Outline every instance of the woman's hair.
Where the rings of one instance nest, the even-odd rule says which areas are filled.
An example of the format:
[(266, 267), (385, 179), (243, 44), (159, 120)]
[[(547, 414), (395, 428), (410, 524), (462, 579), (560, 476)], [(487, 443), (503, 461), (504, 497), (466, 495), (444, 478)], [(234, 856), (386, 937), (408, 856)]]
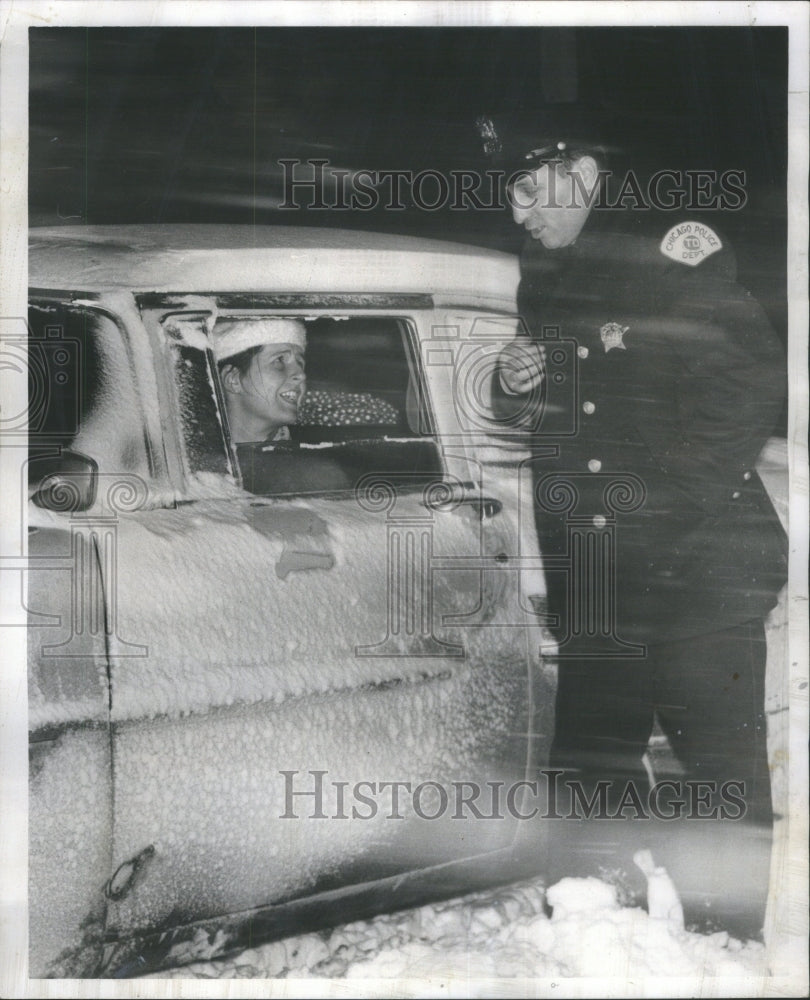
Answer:
[(242, 377), (246, 376), (252, 360), (263, 348), (265, 344), (259, 344), (222, 360), (218, 362), (218, 370), (221, 375), (225, 367), (230, 365), (234, 366)]

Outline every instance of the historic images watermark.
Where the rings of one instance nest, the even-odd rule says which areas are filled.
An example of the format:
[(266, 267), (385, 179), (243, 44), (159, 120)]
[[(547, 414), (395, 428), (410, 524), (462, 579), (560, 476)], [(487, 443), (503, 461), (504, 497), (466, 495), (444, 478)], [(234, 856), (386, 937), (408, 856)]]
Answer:
[[(336, 211), (403, 211), (414, 208), (427, 212), (446, 210), (501, 211), (514, 208), (523, 210), (540, 205), (545, 208), (565, 207), (565, 200), (558, 196), (553, 180), (538, 193), (527, 180), (532, 176), (525, 170), (510, 172), (496, 169), (483, 171), (465, 170), (350, 169), (333, 165), (328, 159), (316, 158), (305, 159), (285, 158), (278, 161), (282, 169), (284, 195), (279, 210)], [(589, 206), (601, 210), (738, 211), (747, 203), (745, 170), (661, 169), (645, 178), (630, 169), (618, 176), (609, 170), (599, 170), (600, 182), (589, 192), (581, 192)], [(574, 173), (575, 182), (582, 184), (581, 179)]]
[(660, 780), (651, 785), (630, 780), (620, 781), (600, 780), (590, 788), (559, 769), (538, 770), (536, 780), (482, 782), (470, 780), (437, 781), (371, 780), (349, 781), (331, 779), (327, 770), (279, 770), (283, 783), (285, 809), (280, 819), (370, 820), (379, 818), (402, 820), (414, 816), (422, 820), (584, 820), (740, 820), (746, 813), (744, 781)]

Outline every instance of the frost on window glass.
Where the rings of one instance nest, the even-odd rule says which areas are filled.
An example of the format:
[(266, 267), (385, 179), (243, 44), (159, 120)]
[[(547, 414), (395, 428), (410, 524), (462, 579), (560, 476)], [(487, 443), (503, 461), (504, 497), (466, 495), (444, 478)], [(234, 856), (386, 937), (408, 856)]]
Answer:
[(145, 477), (149, 476), (143, 415), (135, 384), (132, 361), (124, 335), (117, 325), (107, 316), (84, 307), (75, 307), (63, 302), (32, 302), (29, 309), (29, 447), (32, 453), (42, 453), (55, 447), (81, 452), (95, 460), (101, 473), (114, 475), (132, 473)]
[(28, 378), (29, 400), (29, 428), (32, 439), (43, 438), (66, 447), (71, 446), (78, 432), (99, 396), (102, 378), (101, 361), (92, 332), (94, 322), (85, 314), (70, 313), (62, 303), (32, 304), (29, 308)]
[(215, 387), (207, 353), (196, 348), (179, 343), (172, 343), (170, 347), (172, 362), (172, 369), (182, 427), (182, 435), (190, 471), (229, 474), (228, 454), (220, 418)]

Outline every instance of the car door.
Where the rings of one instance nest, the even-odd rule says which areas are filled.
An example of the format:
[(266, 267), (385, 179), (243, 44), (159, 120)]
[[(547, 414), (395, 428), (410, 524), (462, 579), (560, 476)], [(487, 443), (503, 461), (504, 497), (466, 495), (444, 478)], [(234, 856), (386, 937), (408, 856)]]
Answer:
[[(92, 498), (147, 482), (149, 463), (144, 442), (144, 415), (134, 385), (126, 341), (116, 323), (103, 311), (72, 296), (41, 292), (30, 298), (27, 337), (29, 392), (26, 463), (28, 504), (28, 542), (23, 597), (28, 613), (29, 805), (29, 975), (66, 978), (99, 974), (107, 912), (106, 887), (112, 873), (113, 786), (106, 606), (103, 563), (114, 524), (101, 505), (92, 506)], [(109, 424), (104, 400), (115, 400), (122, 437)]]
[[(513, 517), (475, 481), (477, 464), (453, 415), (446, 412), (448, 371), (426, 372), (420, 345), (436, 318), (405, 301), (370, 310), (299, 308), (309, 327), (310, 378), (306, 409), (293, 441), (256, 448), (249, 458), (229, 447), (216, 373), (203, 335), (209, 323), (205, 301), (154, 296), (141, 303), (143, 330), (153, 349), (164, 440), (173, 493), (119, 516), (107, 587), (115, 606), (115, 633), (128, 647), (110, 647), (115, 809), (108, 935), (114, 939), (280, 903), (328, 889), (505, 848), (515, 836), (515, 817), (497, 811), (484, 823), (469, 800), (525, 776), (529, 745), (528, 662), (535, 661), (525, 618), (508, 620), (518, 577), (507, 572), (492, 586), (493, 574), (520, 554)], [(220, 316), (267, 314), (271, 304), (237, 302), (223, 294), (213, 303)], [(243, 490), (249, 460), (254, 493)]]

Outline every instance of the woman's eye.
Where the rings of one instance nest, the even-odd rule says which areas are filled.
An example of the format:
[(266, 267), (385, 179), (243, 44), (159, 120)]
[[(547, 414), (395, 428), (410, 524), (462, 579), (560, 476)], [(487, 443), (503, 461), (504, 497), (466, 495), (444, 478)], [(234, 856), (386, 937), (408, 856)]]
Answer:
[(278, 355), (272, 358), (269, 363), (272, 368), (277, 371), (282, 372), (295, 368), (304, 370), (304, 358), (289, 353)]

